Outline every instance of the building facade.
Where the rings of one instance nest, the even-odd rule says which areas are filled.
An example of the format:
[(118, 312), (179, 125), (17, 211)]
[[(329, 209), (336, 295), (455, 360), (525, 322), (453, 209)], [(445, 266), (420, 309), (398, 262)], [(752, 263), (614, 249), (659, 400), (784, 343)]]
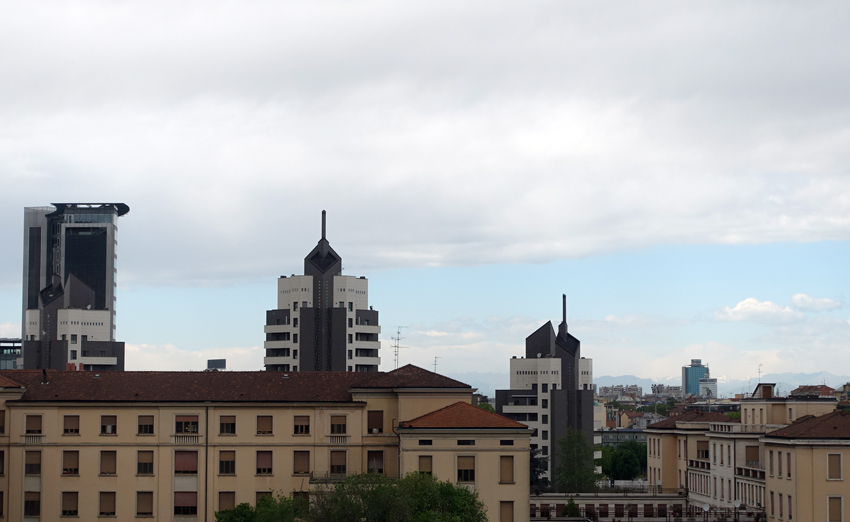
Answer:
[(61, 517), (135, 519), (141, 517), (178, 522), (213, 521), (215, 512), (246, 502), (253, 505), (262, 496), (281, 493), (306, 496), (348, 475), (372, 472), (395, 478), (419, 470), (479, 491), (492, 521), (528, 521), (529, 428), (470, 405), (472, 389), (467, 385), (410, 365), (388, 373), (324, 372), (67, 372), (16, 370), (0, 371), (0, 515), (12, 520), (57, 520)]
[(278, 278), (278, 309), (266, 311), (264, 367), (268, 371), (341, 371), (364, 372), (377, 371), (380, 363), (380, 351), (378, 312), (368, 305), (368, 282), (366, 277), (342, 276), (342, 259), (331, 247), (326, 238), (326, 213), (322, 211), (322, 236), (317, 245), (304, 259), (304, 275)]
[(700, 379), (710, 377), (708, 366), (702, 365), (701, 359), (692, 359), (690, 365), (682, 367), (682, 391), (685, 396), (690, 395), (700, 396), (700, 390), (699, 385)]
[(124, 203), (58, 203), (50, 207), (25, 208), (24, 233), (22, 338), (23, 342), (23, 363), (26, 368), (66, 370), (89, 370), (100, 371), (124, 369), (124, 344), (114, 340), (115, 331), (118, 218), (130, 211)]

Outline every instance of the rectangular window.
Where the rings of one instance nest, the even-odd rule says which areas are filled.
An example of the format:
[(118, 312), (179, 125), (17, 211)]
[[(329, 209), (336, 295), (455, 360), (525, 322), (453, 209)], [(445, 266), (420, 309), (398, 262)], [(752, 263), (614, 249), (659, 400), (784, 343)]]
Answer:
[(223, 511), (230, 510), (235, 508), (235, 492), (223, 492), (219, 492), (219, 503), (218, 510)]
[(430, 439), (421, 439), (418, 441), (418, 445), (423, 446), (429, 446), (433, 445), (433, 441)]
[(514, 456), (500, 456), (500, 483), (505, 484), (510, 484), (514, 483)]
[(829, 480), (843, 480), (842, 467), (842, 454), (828, 454), (828, 460), (827, 465), (828, 469), (827, 478)]
[(198, 434), (198, 415), (177, 415), (175, 421), (175, 434)]
[(136, 509), (137, 516), (153, 516), (153, 492), (137, 492)]
[(257, 435), (269, 435), (273, 433), (273, 416), (257, 416)]
[(139, 415), (138, 418), (138, 435), (154, 435), (154, 416), (150, 415)]
[(71, 344), (77, 344), (77, 334), (71, 334)]
[(5, 432), (5, 410), (0, 410), (0, 434), (4, 434)]
[(500, 440), (500, 445), (503, 446), (513, 446), (514, 444), (514, 440), (508, 439), (504, 439)]
[[(786, 452), (787, 463), (786, 470), (787, 476), (790, 480), (791, 476), (791, 454), (790, 452)], [(789, 515), (790, 517), (790, 513), (789, 511)]]
[(235, 451), (220, 451), (219, 468), (219, 474), (224, 475), (231, 475), (235, 474)]
[(197, 492), (193, 491), (189, 492), (174, 492), (174, 515), (197, 515)]
[[(297, 318), (293, 318), (292, 326), (294, 327), (298, 327), (298, 318), (296, 317)], [(295, 342), (297, 342), (297, 334), (293, 334), (295, 335)]]
[(61, 501), (62, 503), (61, 510), (62, 516), (78, 516), (78, 492), (62, 492), (62, 497)]
[(783, 518), (784, 514), (784, 501), (783, 494), (779, 492), (778, 497), (779, 517), (779, 518)]
[(137, 475), (153, 475), (154, 473), (153, 451), (137, 451)]
[(310, 471), (309, 460), (309, 451), (294, 451), (293, 456), (294, 463), (293, 470), (293, 475), (309, 475)]
[(543, 456), (547, 456), (548, 454), (548, 446), (542, 446), (542, 454)]
[(330, 451), (330, 473), (336, 475), (342, 475), (346, 474), (346, 451)]
[(771, 491), (769, 494), (770, 502), (770, 512), (771, 516), (775, 516), (775, 505), (774, 492)]
[(117, 434), (117, 421), (116, 416), (112, 415), (105, 415), (101, 417), (101, 434), (109, 435), (113, 435)]
[(40, 492), (25, 492), (24, 501), (24, 517), (40, 517)]
[(548, 424), (548, 415), (545, 415), (545, 414), (540, 417), (542, 417), (541, 422), (543, 424)]
[(348, 355), (348, 359), (353, 359), (353, 351), (351, 350), (349, 350), (347, 351)]
[(348, 320), (348, 327), (351, 328), (353, 327), (353, 320), (354, 319), (350, 318)]
[(460, 446), (471, 446), (475, 445), (475, 440), (463, 439), (461, 439), (457, 441), (457, 445)]
[(236, 416), (220, 416), (220, 435), (235, 435), (236, 433), (235, 426), (236, 428)]
[(779, 451), (777, 455), (778, 471), (778, 476), (782, 478), (783, 470), (782, 472), (783, 459), (783, 455), (781, 451)]
[(296, 301), (294, 302), (293, 303), (293, 311), (297, 312), (298, 310), (298, 302)]
[(99, 516), (115, 516), (116, 512), (116, 492), (100, 492), (99, 497)]
[(79, 475), (79, 451), (63, 451), (63, 475)]
[(548, 383), (543, 383), (542, 386), (542, 393), (548, 393)]
[(419, 471), (423, 473), (432, 474), (432, 456), (428, 456), (421, 455), (419, 458)]
[(75, 415), (65, 415), (64, 418), (63, 434), (68, 435), (75, 435), (79, 434), (79, 416)]
[[(514, 503), (511, 501), (500, 501), (500, 509), (499, 522), (513, 522), (514, 510)], [(557, 514), (560, 515), (560, 513)]]
[(298, 342), (298, 334), (293, 334), (293, 344), (297, 344)]
[(25, 475), (41, 475), (41, 451), (25, 451)]
[(309, 428), (309, 416), (294, 416), (294, 435), (308, 435), (310, 431)]
[(793, 515), (792, 506), (792, 496), (790, 495), (789, 494), (787, 498), (788, 502), (788, 520), (792, 520)]
[(351, 344), (353, 343), (353, 336), (352, 334), (348, 334), (348, 343)]
[(542, 408), (548, 408), (548, 399), (542, 399)]
[(544, 430), (542, 432), (542, 440), (548, 440), (548, 431)]
[(843, 518), (843, 507), (842, 505), (843, 501), (843, 497), (827, 497), (828, 505), (828, 522), (842, 522)]
[(5, 474), (5, 453), (4, 451), (0, 451), (0, 476), (6, 475)]
[(175, 451), (175, 474), (197, 474), (198, 470), (198, 451)]
[(353, 302), (348, 302), (348, 311), (350, 312), (354, 310), (353, 307)]
[(26, 434), (42, 434), (42, 417), (39, 415), (26, 415), (25, 426)]
[(475, 482), (475, 456), (457, 456), (457, 482)]
[(260, 500), (264, 498), (272, 497), (272, 493), (269, 491), (260, 491), (255, 493), (255, 498), (256, 504), (259, 504)]
[(271, 475), (273, 471), (272, 468), (272, 451), (256, 451), (256, 475)]
[(368, 411), (367, 416), (367, 427), (368, 433), (378, 434), (379, 433), (383, 433), (383, 411)]
[(330, 423), (331, 421), (331, 434), (346, 434), (346, 416), (331, 416)]
[(384, 451), (367, 451), (367, 471), (371, 473), (384, 474)]
[(100, 454), (100, 475), (114, 476), (117, 472), (116, 461), (116, 451), (101, 451)]

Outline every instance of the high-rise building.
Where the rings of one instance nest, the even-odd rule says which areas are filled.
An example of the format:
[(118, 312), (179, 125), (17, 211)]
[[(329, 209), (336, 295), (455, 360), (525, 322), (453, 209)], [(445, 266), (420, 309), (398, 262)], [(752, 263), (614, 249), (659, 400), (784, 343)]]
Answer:
[(708, 366), (702, 365), (701, 359), (692, 359), (690, 365), (682, 367), (682, 391), (686, 396), (691, 395), (700, 396), (700, 379), (706, 378), (710, 378)]
[(124, 203), (57, 203), (50, 207), (25, 207), (24, 228), (22, 339), (24, 367), (63, 370), (124, 370), (124, 344), (114, 340), (115, 327), (117, 219), (130, 211)]
[(342, 276), (342, 259), (331, 247), (326, 238), (326, 213), (322, 210), (322, 234), (317, 246), (304, 258), (304, 275), (281, 276), (278, 280), (278, 309), (266, 311), (264, 367), (269, 371), (352, 371), (357, 372), (378, 371), (380, 346), (378, 312), (368, 305), (368, 282), (366, 277)]

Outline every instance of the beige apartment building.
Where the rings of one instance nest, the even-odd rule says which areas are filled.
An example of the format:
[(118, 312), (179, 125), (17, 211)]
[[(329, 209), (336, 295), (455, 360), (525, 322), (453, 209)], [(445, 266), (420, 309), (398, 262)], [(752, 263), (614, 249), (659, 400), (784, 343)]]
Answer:
[[(308, 496), (317, 488), (351, 474), (374, 472), (395, 478), (411, 471), (424, 471), (421, 456), (432, 455), (432, 474), (479, 491), (491, 521), (528, 521), (528, 450), (531, 431), (524, 425), (471, 406), (472, 387), (411, 365), (386, 373), (326, 372), (61, 372), (30, 370), (0, 371), (0, 518), (29, 521), (114, 517), (121, 520), (213, 521), (215, 512), (245, 502), (253, 504), (262, 496), (281, 493)], [(419, 423), (436, 418), (446, 426), (432, 427), (426, 439)], [(511, 462), (515, 485), (498, 472)], [(416, 459), (407, 460), (406, 448), (415, 448)], [(451, 419), (461, 416), (466, 424), (453, 426)], [(434, 441), (430, 447), (420, 445), (425, 440)]]

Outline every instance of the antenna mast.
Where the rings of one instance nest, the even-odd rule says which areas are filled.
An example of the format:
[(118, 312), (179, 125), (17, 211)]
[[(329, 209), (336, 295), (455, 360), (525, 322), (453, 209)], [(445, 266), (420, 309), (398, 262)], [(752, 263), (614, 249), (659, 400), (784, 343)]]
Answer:
[(434, 373), (437, 373), (437, 360), (442, 357), (435, 356), (434, 361)]
[(391, 338), (394, 342), (393, 348), (394, 350), (395, 365), (395, 369), (398, 369), (399, 363), (399, 349), (405, 349), (408, 347), (402, 347), (399, 343), (402, 338), (400, 334), (401, 328), (407, 328), (407, 326), (398, 326), (397, 331), (397, 335)]

